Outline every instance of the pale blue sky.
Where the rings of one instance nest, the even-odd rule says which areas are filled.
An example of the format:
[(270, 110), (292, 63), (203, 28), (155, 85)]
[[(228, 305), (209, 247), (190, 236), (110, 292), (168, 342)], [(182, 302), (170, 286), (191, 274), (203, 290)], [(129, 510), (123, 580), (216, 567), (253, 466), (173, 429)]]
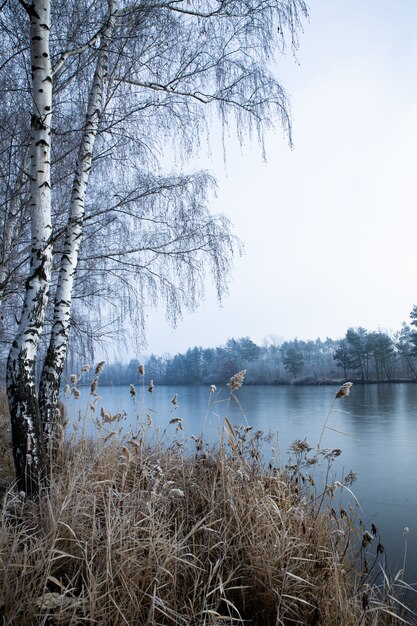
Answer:
[(166, 324), (163, 313), (148, 312), (147, 352), (174, 353), (195, 345), (212, 346), (222, 344), (230, 337), (249, 336), (259, 343), (270, 334), (285, 338), (341, 337), (349, 326), (397, 330), (417, 300), (417, 225), (416, 208), (417, 130), (417, 1), (399, 0), (395, 3), (382, 0), (311, 0), (310, 22), (305, 24), (296, 63), (290, 54), (279, 62), (278, 72), (292, 100), (294, 148), (291, 152), (280, 129), (268, 136), (266, 165), (258, 149), (248, 144), (242, 151), (234, 140), (230, 140), (226, 170), (222, 160), (221, 147), (214, 142), (212, 160), (203, 156), (201, 162), (217, 176), (220, 188), (212, 210), (224, 213), (233, 221), (236, 233), (245, 243), (246, 255), (236, 261), (229, 294), (220, 309), (211, 290), (197, 312), (185, 315), (175, 331)]

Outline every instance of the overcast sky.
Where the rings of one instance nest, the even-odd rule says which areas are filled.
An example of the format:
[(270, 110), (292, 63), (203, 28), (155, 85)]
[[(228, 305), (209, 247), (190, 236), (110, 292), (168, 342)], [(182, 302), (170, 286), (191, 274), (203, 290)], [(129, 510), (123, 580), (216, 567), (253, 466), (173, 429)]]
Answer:
[(278, 72), (291, 99), (294, 145), (292, 152), (280, 129), (268, 136), (266, 164), (256, 146), (248, 144), (241, 150), (235, 141), (230, 141), (226, 169), (220, 151), (213, 147), (213, 158), (205, 163), (219, 181), (218, 197), (213, 202), (212, 211), (225, 213), (234, 224), (234, 231), (245, 243), (245, 256), (236, 260), (228, 295), (220, 308), (211, 289), (196, 313), (186, 314), (174, 331), (166, 324), (163, 313), (149, 312), (146, 351), (158, 354), (181, 352), (197, 344), (205, 347), (223, 344), (228, 338), (249, 336), (259, 344), (270, 335), (285, 339), (310, 339), (343, 336), (349, 326), (397, 330), (417, 301), (417, 218), (416, 213), (417, 145), (417, 0), (343, 0), (310, 0), (310, 23), (305, 23), (296, 62), (290, 53), (279, 64)]

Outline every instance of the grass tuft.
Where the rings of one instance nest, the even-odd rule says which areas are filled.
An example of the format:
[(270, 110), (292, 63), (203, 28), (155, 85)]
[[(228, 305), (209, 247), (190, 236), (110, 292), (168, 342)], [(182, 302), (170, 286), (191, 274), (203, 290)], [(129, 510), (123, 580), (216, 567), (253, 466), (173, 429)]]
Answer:
[(329, 464), (340, 451), (321, 451), (310, 459), (311, 447), (304, 441), (293, 442), (293, 462), (284, 468), (265, 467), (260, 458), (260, 432), (251, 433), (250, 427), (235, 427), (225, 418), (225, 445), (211, 450), (199, 438), (193, 437), (194, 452), (185, 454), (182, 446), (145, 446), (146, 438), (109, 436), (79, 440), (67, 438), (56, 455), (49, 492), (33, 502), (10, 488), (3, 494), (0, 524), (0, 613), (3, 625), (79, 625), (83, 624), (169, 626), (247, 625), (252, 626), (292, 625), (379, 626), (412, 622), (410, 610), (403, 606), (391, 581), (385, 576), (382, 587), (374, 585), (365, 565), (367, 544), (363, 540), (364, 530), (355, 523), (355, 507), (336, 508), (335, 493), (346, 484), (336, 482), (326, 486), (322, 494), (306, 471), (320, 459)]

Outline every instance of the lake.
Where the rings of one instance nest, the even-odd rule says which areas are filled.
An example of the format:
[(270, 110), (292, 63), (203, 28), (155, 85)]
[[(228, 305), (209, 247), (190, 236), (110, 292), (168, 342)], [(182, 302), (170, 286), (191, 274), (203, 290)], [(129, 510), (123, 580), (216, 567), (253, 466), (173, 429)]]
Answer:
[[(404, 556), (404, 527), (409, 528), (405, 574), (404, 579), (410, 583), (417, 582), (417, 384), (394, 384), (354, 385), (349, 396), (336, 400), (327, 425), (345, 435), (326, 428), (321, 447), (342, 449), (342, 455), (336, 459), (336, 479), (352, 470), (359, 476), (352, 488), (363, 509), (360, 516), (368, 529), (372, 521), (380, 531), (391, 573), (395, 573), (402, 567)], [(176, 435), (175, 426), (168, 423), (175, 415), (183, 419), (185, 435), (199, 435), (204, 427), (205, 438), (211, 442), (218, 441), (218, 422), (226, 413), (232, 424), (248, 424), (257, 429), (275, 434), (275, 445), (279, 464), (285, 464), (288, 459), (288, 447), (296, 439), (307, 439), (311, 446), (317, 444), (325, 420), (333, 401), (338, 386), (244, 386), (236, 392), (240, 405), (233, 401), (227, 404), (228, 390), (226, 386), (212, 394), (206, 386), (156, 386), (152, 394), (138, 384), (136, 399), (131, 398), (128, 386), (99, 386), (98, 412), (103, 405), (107, 412), (126, 411), (127, 416), (123, 423), (135, 427), (137, 414), (151, 414), (155, 431), (159, 429), (159, 437), (169, 443)], [(73, 415), (79, 408), (83, 413), (88, 403), (89, 388), (81, 387), (81, 400), (71, 400), (69, 412)], [(177, 407), (170, 401), (177, 393)], [(265, 448), (267, 462), (272, 453)]]

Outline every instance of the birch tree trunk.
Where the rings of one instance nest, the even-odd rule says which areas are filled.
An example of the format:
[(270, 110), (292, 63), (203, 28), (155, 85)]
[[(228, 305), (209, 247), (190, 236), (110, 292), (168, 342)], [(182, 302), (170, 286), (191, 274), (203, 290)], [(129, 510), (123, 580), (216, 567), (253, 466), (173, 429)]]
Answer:
[(16, 228), (18, 221), (19, 213), (15, 194), (11, 194), (9, 202), (9, 209), (6, 214), (4, 223), (3, 236), (3, 241), (0, 264), (0, 306), (2, 305), (11, 272), (11, 261), (12, 251)]
[[(24, 228), (24, 213), (21, 194), (27, 180), (27, 172), (30, 166), (28, 159), (23, 159), (23, 167), (14, 183), (8, 186), (6, 196), (6, 204), (7, 208), (4, 214), (0, 266), (0, 309), (11, 291), (15, 289), (17, 280), (16, 272), (13, 266), (13, 260), (14, 248), (19, 241), (23, 234)], [(9, 159), (13, 158), (11, 153), (12, 147), (11, 145)], [(28, 254), (31, 252), (29, 246)]]
[(52, 97), (52, 73), (49, 53), (50, 7), (49, 0), (33, 0), (31, 5), (21, 2), (30, 17), (30, 45), (32, 72), (32, 91), (33, 105), (31, 119), (30, 211), (31, 215), (31, 249), (30, 268), (25, 288), (25, 296), (18, 331), (9, 354), (7, 366), (7, 387), (12, 429), (13, 451), (18, 487), (29, 494), (37, 494), (46, 477), (46, 458), (43, 433), (35, 382), (36, 357), (43, 328), (51, 278), (52, 255), (51, 194), (50, 171)]
[(85, 209), (85, 201), (92, 161), (95, 142), (103, 110), (103, 93), (108, 70), (109, 44), (111, 40), (116, 18), (117, 0), (109, 0), (109, 13), (107, 25), (102, 32), (93, 81), (89, 95), (85, 124), (77, 160), (72, 191), (69, 216), (62, 255), (54, 304), (54, 314), (49, 345), (42, 372), (40, 384), (40, 406), (44, 427), (48, 438), (53, 435), (56, 409), (62, 373), (66, 359), (71, 321), (71, 307), (73, 287), (78, 263), (79, 250), (82, 238)]

